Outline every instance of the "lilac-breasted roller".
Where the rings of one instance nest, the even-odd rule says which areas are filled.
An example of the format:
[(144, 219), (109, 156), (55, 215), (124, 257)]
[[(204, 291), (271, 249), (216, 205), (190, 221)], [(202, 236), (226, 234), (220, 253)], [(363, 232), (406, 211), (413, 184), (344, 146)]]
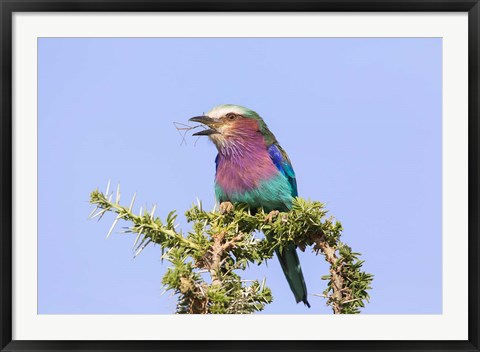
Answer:
[[(209, 128), (193, 135), (206, 135), (212, 140), (218, 151), (216, 159), (215, 194), (218, 202), (245, 203), (253, 210), (261, 208), (267, 212), (276, 210), (281, 211), (291, 210), (293, 198), (297, 196), (297, 187), (294, 170), (287, 155), (263, 120), (256, 112), (241, 106), (228, 104), (215, 107), (203, 116), (192, 117), (190, 121), (202, 123)], [(307, 299), (307, 291), (295, 244), (285, 247), (282, 253), (276, 250), (281, 266), (297, 302), (301, 301), (310, 308)]]

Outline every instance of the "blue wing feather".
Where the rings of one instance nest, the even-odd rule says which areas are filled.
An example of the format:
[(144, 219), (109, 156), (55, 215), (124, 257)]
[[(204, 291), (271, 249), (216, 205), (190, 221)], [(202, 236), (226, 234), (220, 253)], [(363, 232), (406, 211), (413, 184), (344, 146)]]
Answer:
[(295, 175), (293, 168), (289, 159), (286, 153), (278, 144), (274, 143), (267, 148), (269, 154), (273, 162), (279, 171), (283, 173), (287, 178), (290, 184), (292, 191), (292, 196), (295, 197), (298, 195), (297, 186)]

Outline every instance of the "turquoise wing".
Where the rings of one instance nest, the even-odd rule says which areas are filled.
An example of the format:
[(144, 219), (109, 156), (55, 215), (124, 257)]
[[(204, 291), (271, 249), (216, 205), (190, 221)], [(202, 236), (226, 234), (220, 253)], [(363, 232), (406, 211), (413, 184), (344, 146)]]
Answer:
[(274, 143), (267, 148), (269, 154), (273, 162), (279, 171), (283, 173), (287, 178), (291, 187), (292, 196), (294, 197), (298, 196), (297, 184), (296, 182), (295, 173), (293, 169), (292, 165), (286, 153), (280, 145), (276, 143)]

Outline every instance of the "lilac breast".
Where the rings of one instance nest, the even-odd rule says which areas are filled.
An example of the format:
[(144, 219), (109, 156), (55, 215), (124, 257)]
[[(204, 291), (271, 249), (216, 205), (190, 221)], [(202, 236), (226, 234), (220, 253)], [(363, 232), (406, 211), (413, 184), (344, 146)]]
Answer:
[(240, 150), (231, 151), (230, 153), (223, 152), (219, 152), (217, 165), (216, 182), (221, 188), (223, 192), (229, 195), (239, 192), (249, 191), (258, 187), (260, 182), (266, 180), (270, 179), (279, 172), (273, 163), (268, 153), (265, 145), (263, 141), (256, 141), (256, 143), (249, 143), (248, 147), (245, 147)]

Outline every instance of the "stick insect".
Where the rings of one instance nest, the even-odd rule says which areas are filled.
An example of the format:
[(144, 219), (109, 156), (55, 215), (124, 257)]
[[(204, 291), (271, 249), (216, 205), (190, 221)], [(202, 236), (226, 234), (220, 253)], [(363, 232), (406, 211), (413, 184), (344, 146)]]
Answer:
[[(182, 138), (180, 145), (184, 145), (183, 144), (187, 145), (186, 138), (188, 132), (192, 130), (196, 129), (200, 127), (204, 129), (207, 129), (207, 127), (203, 125), (200, 124), (195, 126), (191, 126), (183, 123), (177, 122), (173, 122), (173, 123), (179, 134)], [(194, 147), (198, 141), (200, 137), (199, 135), (194, 142)]]

